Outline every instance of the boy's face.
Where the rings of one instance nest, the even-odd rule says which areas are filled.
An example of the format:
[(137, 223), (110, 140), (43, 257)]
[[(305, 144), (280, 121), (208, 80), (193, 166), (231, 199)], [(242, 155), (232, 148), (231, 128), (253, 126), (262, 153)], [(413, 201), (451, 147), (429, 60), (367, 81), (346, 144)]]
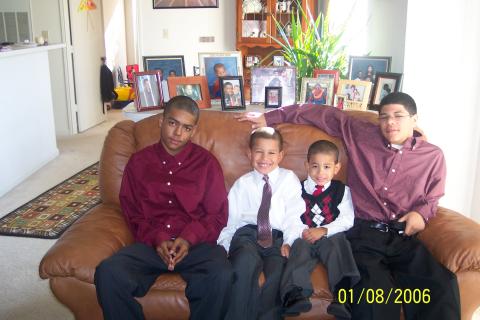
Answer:
[(233, 89), (232, 85), (225, 85), (224, 88), (225, 94), (230, 95), (234, 94), (233, 93)]
[(335, 175), (337, 174), (341, 167), (340, 163), (335, 163), (335, 156), (330, 153), (316, 153), (311, 156), (309, 161), (305, 161), (305, 166), (309, 175), (317, 185), (321, 185), (323, 186), (332, 180)]
[(186, 85), (185, 90), (186, 93), (190, 95), (193, 93), (193, 87), (190, 85)]
[(222, 77), (227, 75), (225, 68), (226, 67), (220, 66), (215, 69), (215, 73), (217, 77)]
[(160, 120), (161, 128), (160, 132), (161, 136), (161, 142), (167, 152), (171, 155), (176, 155), (181, 151), (190, 140), (196, 129), (195, 116), (188, 112), (177, 108), (172, 108), (169, 113), (165, 114)]
[(379, 114), (379, 123), (381, 131), (386, 140), (393, 144), (402, 145), (409, 137), (413, 136), (413, 131), (416, 125), (417, 115), (410, 115), (403, 105), (399, 104), (389, 104), (382, 107)]
[(249, 156), (251, 163), (252, 167), (260, 173), (265, 175), (268, 174), (278, 167), (279, 163), (283, 158), (283, 151), (280, 151), (279, 144), (277, 140), (272, 139), (258, 138), (255, 142), (253, 146), (249, 151)]
[(240, 91), (240, 87), (239, 86), (235, 86), (233, 89), (234, 94), (238, 94)]

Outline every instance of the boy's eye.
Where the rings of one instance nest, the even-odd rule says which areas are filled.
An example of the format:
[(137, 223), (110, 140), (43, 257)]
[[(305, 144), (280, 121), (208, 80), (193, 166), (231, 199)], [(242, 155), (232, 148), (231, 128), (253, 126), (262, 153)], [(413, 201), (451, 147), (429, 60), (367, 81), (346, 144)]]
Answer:
[(323, 169), (330, 169), (331, 167), (327, 165), (323, 167), (325, 168)]

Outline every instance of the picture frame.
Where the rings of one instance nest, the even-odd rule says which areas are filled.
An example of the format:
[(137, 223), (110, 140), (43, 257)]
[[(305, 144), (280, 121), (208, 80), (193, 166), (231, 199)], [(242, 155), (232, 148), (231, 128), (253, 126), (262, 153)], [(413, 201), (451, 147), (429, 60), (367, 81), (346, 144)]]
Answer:
[(300, 98), (300, 103), (306, 103), (322, 105), (328, 105), (332, 106), (334, 102), (333, 100), (334, 96), (334, 78), (302, 78)]
[(135, 98), (134, 103), (138, 112), (153, 110), (163, 108), (163, 94), (161, 88), (161, 77), (158, 71), (147, 71), (145, 72), (140, 72), (134, 73), (134, 83)]
[(246, 109), (244, 92), (243, 81), (243, 76), (226, 76), (219, 78), (220, 82), (221, 92), (221, 105), (223, 111), (233, 110), (237, 110)]
[(202, 52), (198, 53), (199, 60), (200, 74), (206, 76), (209, 91), (211, 99), (220, 99), (221, 97), (219, 77), (224, 76), (243, 76), (243, 65), (242, 56), (240, 51), (227, 51), (223, 52)]
[(371, 88), (372, 84), (369, 81), (351, 80), (340, 79), (337, 94), (345, 96), (344, 103), (344, 109), (349, 109), (367, 110), (370, 96)]
[(264, 105), (265, 103), (265, 108), (278, 108), (282, 106), (282, 87), (276, 86), (269, 86), (265, 87), (265, 100)]
[[(153, 0), (153, 9), (167, 9), (190, 8), (218, 8), (218, 4), (219, 0), (214, 0), (192, 1), (181, 1), (161, 0)], [(179, 2), (184, 2), (185, 4), (184, 5), (180, 5)]]
[(245, 66), (246, 68), (250, 68), (259, 64), (260, 60), (260, 56), (256, 55), (246, 55), (245, 58)]
[(401, 82), (403, 77), (403, 73), (386, 73), (380, 72), (377, 73), (375, 82), (373, 87), (373, 91), (371, 95), (370, 108), (377, 111), (381, 101), (383, 97), (392, 92), (398, 92), (401, 87)]
[(339, 82), (340, 74), (339, 70), (334, 70), (318, 69), (314, 69), (313, 74), (313, 78), (333, 78), (334, 80), (334, 88), (333, 90), (335, 94), (337, 91)]
[(167, 80), (171, 76), (177, 76), (183, 77), (186, 75), (185, 70), (184, 55), (168, 55), (166, 56), (143, 56), (143, 63), (144, 71), (161, 70), (162, 80)]
[(133, 64), (131, 65), (126, 65), (126, 71), (127, 79), (127, 83), (132, 84), (133, 84), (134, 80), (134, 74), (135, 74), (139, 72), (139, 68), (138, 64)]
[(282, 55), (274, 55), (272, 59), (272, 65), (275, 66), (285, 66), (285, 57)]
[(184, 95), (189, 97), (196, 101), (199, 108), (203, 109), (211, 107), (211, 103), (208, 90), (207, 81), (205, 76), (189, 76), (187, 77), (170, 77), (168, 80), (168, 84), (169, 94), (171, 98), (180, 95)]
[(344, 106), (345, 96), (343, 95), (335, 94), (334, 103), (334, 105), (333, 106), (341, 110), (345, 109), (344, 108)]
[(387, 56), (350, 56), (349, 63), (349, 67), (348, 78), (351, 80), (369, 81), (373, 84), (375, 81), (375, 77), (376, 73), (381, 72), (389, 72), (391, 64), (391, 57)]
[(282, 67), (253, 67), (251, 70), (251, 103), (264, 103), (265, 95), (265, 87), (278, 86), (282, 86), (282, 105), (291, 105), (296, 103), (296, 68), (291, 66), (284, 66)]

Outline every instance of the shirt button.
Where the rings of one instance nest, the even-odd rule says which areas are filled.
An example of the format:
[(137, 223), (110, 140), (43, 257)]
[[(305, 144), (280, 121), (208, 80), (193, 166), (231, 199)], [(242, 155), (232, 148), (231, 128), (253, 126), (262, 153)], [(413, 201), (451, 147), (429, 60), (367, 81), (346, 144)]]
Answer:
[(384, 187), (384, 190), (388, 190), (388, 188), (386, 187)]
[(166, 161), (164, 161), (161, 163), (165, 165), (166, 163)]
[(393, 174), (396, 170), (394, 169), (392, 169)]
[(167, 182), (167, 185), (170, 186), (172, 184), (169, 182)]
[(170, 204), (172, 204), (172, 201), (170, 200), (167, 202)]
[(399, 153), (402, 154), (403, 152), (404, 151), (400, 150)]
[(386, 202), (382, 203), (385, 205), (383, 206), (387, 206), (387, 203)]
[(170, 224), (167, 224), (166, 227), (169, 228), (171, 227)]
[(394, 214), (392, 214), (392, 218), (395, 219), (396, 215)]
[(181, 164), (181, 162), (178, 162), (179, 167)]
[(169, 171), (169, 174), (172, 175), (174, 173), (171, 171)]

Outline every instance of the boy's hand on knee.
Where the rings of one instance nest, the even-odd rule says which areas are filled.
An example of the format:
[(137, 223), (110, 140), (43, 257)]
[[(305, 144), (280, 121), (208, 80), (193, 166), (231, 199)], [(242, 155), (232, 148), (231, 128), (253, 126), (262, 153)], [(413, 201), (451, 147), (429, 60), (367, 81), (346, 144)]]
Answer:
[[(157, 253), (162, 259), (167, 266), (169, 270), (172, 262), (172, 258), (169, 252), (173, 244), (173, 241), (169, 240), (168, 240), (161, 242), (156, 248)], [(173, 265), (172, 268), (173, 270)]]
[(290, 245), (286, 244), (283, 244), (281, 248), (281, 255), (286, 258), (288, 258), (290, 253)]
[(405, 235), (410, 236), (415, 234), (420, 231), (422, 231), (425, 227), (425, 222), (423, 217), (419, 213), (415, 211), (411, 211), (398, 220), (400, 222), (406, 222), (405, 233)]
[(313, 228), (305, 229), (302, 233), (302, 238), (308, 242), (312, 244), (326, 235), (328, 230), (326, 228), (322, 227), (317, 227), (319, 228)]
[(186, 240), (182, 238), (179, 237), (174, 240), (169, 252), (170, 256), (172, 256), (172, 269), (170, 270), (173, 270), (176, 264), (180, 262), (188, 253), (190, 247), (190, 243)]

